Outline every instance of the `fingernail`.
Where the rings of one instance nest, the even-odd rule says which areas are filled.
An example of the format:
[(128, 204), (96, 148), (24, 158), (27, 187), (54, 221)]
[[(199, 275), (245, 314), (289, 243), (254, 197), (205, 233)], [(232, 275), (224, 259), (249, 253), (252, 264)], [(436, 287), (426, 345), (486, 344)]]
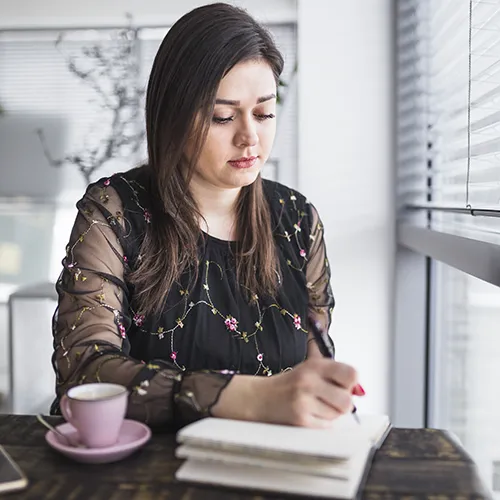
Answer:
[(358, 396), (363, 396), (366, 394), (364, 389), (363, 388), (360, 384), (358, 384), (354, 387), (353, 391), (353, 395), (354, 394)]

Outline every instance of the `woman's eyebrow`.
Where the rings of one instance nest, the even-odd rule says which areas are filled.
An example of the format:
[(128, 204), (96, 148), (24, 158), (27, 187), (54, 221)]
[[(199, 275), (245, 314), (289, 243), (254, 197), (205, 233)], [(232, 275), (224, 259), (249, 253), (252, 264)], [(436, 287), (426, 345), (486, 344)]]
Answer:
[[(239, 100), (220, 99), (216, 99), (215, 104), (234, 106), (238, 106), (241, 104)], [(276, 96), (274, 93), (267, 95), (258, 98), (256, 102), (259, 104), (275, 98), (276, 98)]]

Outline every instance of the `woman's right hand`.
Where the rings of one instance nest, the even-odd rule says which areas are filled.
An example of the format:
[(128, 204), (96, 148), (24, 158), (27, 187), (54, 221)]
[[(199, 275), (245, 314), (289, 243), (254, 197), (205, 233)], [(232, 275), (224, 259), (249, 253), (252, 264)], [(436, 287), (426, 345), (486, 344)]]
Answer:
[(311, 358), (296, 366), (293, 370), (269, 377), (235, 376), (221, 394), (219, 400), (212, 410), (213, 416), (309, 427), (328, 427), (335, 418), (353, 409), (352, 396), (358, 381), (355, 369), (348, 365), (325, 358)]

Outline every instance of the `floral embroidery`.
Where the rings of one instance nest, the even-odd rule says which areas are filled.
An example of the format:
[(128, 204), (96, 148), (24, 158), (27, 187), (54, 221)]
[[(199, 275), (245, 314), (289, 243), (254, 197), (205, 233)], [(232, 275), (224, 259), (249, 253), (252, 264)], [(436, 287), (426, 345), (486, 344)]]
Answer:
[(235, 331), (237, 328), (238, 322), (234, 317), (228, 316), (227, 317), (224, 323), (225, 323), (227, 329), (228, 329), (231, 331)]
[(140, 314), (135, 314), (133, 318), (133, 322), (134, 322), (136, 326), (140, 327), (142, 326), (144, 322), (145, 316)]
[[(217, 262), (206, 261), (205, 276), (200, 278), (201, 294), (199, 288), (188, 290), (185, 284), (178, 283), (173, 291), (175, 302), (166, 312), (172, 311), (171, 315), (161, 315), (158, 319), (150, 329), (141, 329), (150, 323), (142, 314), (114, 309), (110, 304), (115, 304), (114, 299), (125, 297), (126, 290), (115, 286), (114, 281), (101, 277), (102, 284), (113, 288), (100, 289), (94, 286), (94, 281), (85, 302), (80, 302), (81, 295), (71, 293), (72, 285), (81, 293), (83, 282), (89, 278), (95, 279), (95, 273), (83, 263), (79, 268), (73, 253), (76, 245), (84, 243), (88, 232), (97, 226), (113, 231), (121, 243), (136, 242), (137, 234), (133, 232), (139, 221), (144, 226), (151, 221), (151, 213), (147, 206), (141, 206), (139, 195), (145, 189), (135, 181), (129, 181), (123, 174), (120, 178), (130, 189), (133, 195), (122, 196), (123, 201), (129, 203), (123, 214), (118, 210), (99, 210), (99, 199), (102, 204), (108, 203), (110, 190), (106, 190), (114, 178), (105, 180), (101, 186), (97, 186), (87, 206), (82, 204), (81, 213), (85, 214), (89, 226), (68, 245), (65, 263), (70, 299), (80, 304), (75, 320), (70, 318), (68, 331), (73, 331), (83, 323), (86, 314), (99, 308), (104, 308), (114, 314), (117, 327), (117, 338), (126, 338), (126, 323), (122, 315), (131, 313), (132, 324), (140, 328), (143, 334), (155, 335), (157, 339), (168, 341), (162, 355), (182, 371), (187, 369), (179, 364), (183, 358), (180, 341), (184, 335), (188, 343), (191, 335), (189, 317), (195, 308), (206, 308), (211, 321), (220, 322), (220, 331), (225, 331), (229, 342), (239, 342), (246, 361), (254, 359), (256, 374), (271, 376), (273, 372), (288, 371), (291, 367), (283, 369), (271, 355), (267, 347), (274, 334), (270, 329), (275, 320), (288, 327), (282, 329), (284, 335), (307, 334), (300, 319), (305, 315), (304, 309), (296, 310), (286, 302), (281, 306), (277, 301), (270, 303), (248, 290), (250, 304), (245, 314), (231, 301), (219, 303), (213, 290), (217, 289), (218, 280), (227, 280), (226, 268)], [(323, 226), (318, 222), (314, 228), (308, 223), (311, 211), (305, 212), (303, 198), (291, 191), (287, 193), (277, 190), (278, 195), (273, 200), (277, 224), (273, 227), (274, 235), (284, 258), (291, 270), (285, 269), (286, 273), (301, 273), (306, 276), (307, 257), (311, 258), (310, 245), (320, 243)], [(332, 309), (326, 285), (328, 281), (325, 276), (304, 280), (311, 301), (310, 310), (322, 314), (330, 314)], [(108, 346), (98, 343), (89, 347), (99, 354), (102, 364), (108, 359), (116, 357), (127, 358), (122, 350), (109, 355)], [(69, 365), (71, 356), (71, 333), (66, 332), (66, 337), (59, 339), (62, 354)], [(135, 255), (134, 248), (124, 245), (117, 255), (125, 263), (129, 262), (128, 256)], [(133, 389), (138, 395), (146, 395), (150, 384), (146, 379)], [(164, 366), (147, 364), (147, 369), (161, 372)], [(73, 349), (73, 360), (86, 357), (87, 353), (82, 349), (78, 357)], [(222, 374), (232, 374), (236, 372), (228, 369), (218, 371)], [(219, 276), (209, 275), (209, 268), (216, 272), (219, 268)], [(86, 375), (91, 379), (92, 374), (82, 374), (79, 379), (84, 380)], [(135, 222), (128, 220), (129, 214), (136, 216)], [(328, 262), (325, 257), (323, 265), (328, 270)], [(99, 367), (94, 375), (99, 379)], [(138, 254), (136, 263), (143, 257)], [(274, 311), (275, 317), (267, 318)], [(282, 214), (286, 223), (281, 221)]]
[(126, 336), (126, 330), (122, 323), (119, 323), (118, 326), (119, 331), (122, 338), (125, 338)]
[(296, 314), (294, 314), (293, 317), (294, 325), (296, 329), (301, 329), (301, 317)]
[(143, 396), (147, 394), (147, 388), (148, 388), (150, 384), (148, 380), (143, 380), (139, 385), (134, 388), (135, 392), (137, 392), (138, 395)]

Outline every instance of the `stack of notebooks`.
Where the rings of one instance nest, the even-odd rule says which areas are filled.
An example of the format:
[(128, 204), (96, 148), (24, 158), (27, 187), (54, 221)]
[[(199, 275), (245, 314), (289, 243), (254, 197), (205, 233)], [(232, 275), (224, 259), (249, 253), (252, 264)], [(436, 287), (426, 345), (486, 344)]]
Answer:
[(186, 460), (176, 472), (176, 478), (182, 481), (256, 490), (326, 498), (355, 499), (362, 488), (375, 451), (384, 440), (390, 428), (389, 417), (381, 415), (359, 415), (360, 424), (350, 415), (344, 415), (334, 421), (331, 428), (322, 430), (223, 419), (207, 418), (186, 426), (178, 432), (177, 439), (180, 444), (176, 451), (176, 456)]

